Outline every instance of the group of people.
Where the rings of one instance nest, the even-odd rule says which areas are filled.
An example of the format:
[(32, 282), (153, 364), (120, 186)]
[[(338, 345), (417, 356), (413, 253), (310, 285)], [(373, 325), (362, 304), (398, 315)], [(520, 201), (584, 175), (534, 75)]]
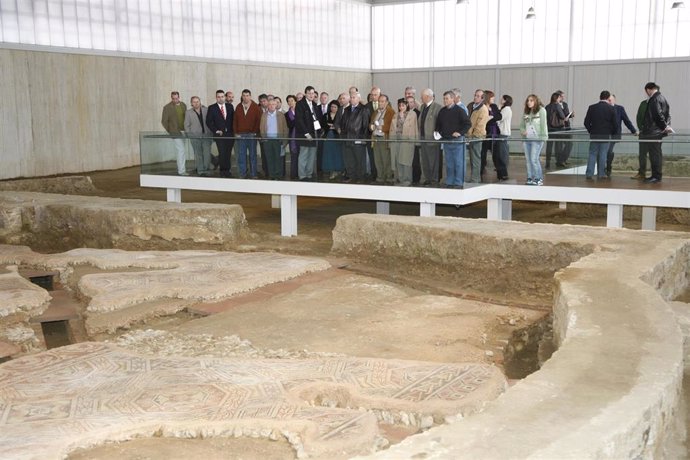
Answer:
[[(191, 142), (194, 153), (196, 173), (200, 176), (210, 176), (215, 169), (219, 169), (220, 177), (231, 177), (231, 152), (235, 149), (240, 177), (258, 178), (257, 153), (257, 139), (262, 139), (262, 168), (266, 177), (275, 179), (282, 178), (282, 170), (276, 170), (275, 164), (280, 158), (283, 144), (280, 139), (288, 135), (287, 120), (284, 113), (279, 110), (282, 101), (277, 97), (269, 97), (265, 94), (259, 95), (259, 105), (255, 102), (249, 89), (244, 89), (241, 94), (241, 101), (233, 107), (234, 93), (230, 91), (217, 90), (215, 95), (216, 103), (206, 107), (197, 96), (193, 96), (190, 101), (192, 107), (188, 110), (177, 91), (171, 92), (171, 102), (164, 106), (161, 121), (164, 128), (172, 137), (176, 150), (177, 173), (184, 176), (189, 175), (186, 169), (186, 138)], [(218, 157), (211, 156), (212, 141), (217, 143)]]
[[(590, 143), (586, 174), (586, 180), (593, 180), (596, 173), (598, 179), (606, 179), (610, 178), (614, 152), (615, 140), (620, 139), (622, 122), (626, 125), (632, 134), (638, 134), (637, 130), (628, 117), (624, 107), (616, 104), (615, 96), (605, 89), (600, 94), (599, 102), (588, 107), (584, 122), (585, 127), (590, 134)], [(638, 179), (651, 184), (661, 182), (662, 178), (662, 149), (661, 140), (669, 134), (674, 132), (670, 125), (670, 107), (664, 96), (660, 93), (658, 84), (649, 81), (644, 87), (647, 98), (640, 103), (636, 119), (639, 130), (639, 167), (638, 172), (632, 179)], [(651, 165), (651, 175), (646, 177), (647, 155)]]
[[(197, 175), (208, 176), (218, 167), (220, 177), (231, 177), (231, 155), (234, 147), (239, 177), (279, 180), (288, 176), (294, 180), (310, 181), (322, 174), (325, 179), (356, 183), (384, 183), (408, 186), (413, 184), (462, 188), (465, 181), (465, 153), (469, 150), (469, 182), (479, 183), (486, 173), (487, 155), (490, 150), (498, 181), (508, 180), (509, 142), (511, 131), (513, 98), (509, 95), (501, 96), (499, 108), (494, 91), (477, 89), (474, 93), (472, 102), (466, 105), (462, 101), (462, 92), (457, 88), (444, 92), (441, 104), (437, 103), (432, 89), (424, 89), (418, 102), (415, 87), (406, 87), (402, 97), (391, 99), (377, 87), (373, 87), (364, 102), (358, 89), (354, 86), (331, 101), (327, 92), (318, 93), (313, 86), (307, 86), (304, 92), (286, 96), (287, 108), (283, 110), (281, 98), (262, 93), (254, 103), (250, 89), (243, 89), (240, 103), (233, 107), (234, 93), (221, 90), (216, 91), (216, 103), (205, 107), (197, 95), (190, 98), (191, 108), (187, 109), (178, 92), (171, 92), (171, 101), (163, 108), (162, 125), (173, 139), (177, 153), (177, 171), (179, 175), (188, 175), (185, 164), (185, 143), (187, 137), (193, 148)], [(567, 166), (571, 143), (566, 141), (574, 113), (569, 110), (563, 91), (555, 91), (545, 107), (538, 96), (531, 94), (525, 100), (520, 126), (526, 160), (528, 185), (544, 185), (540, 154), (550, 135), (553, 141), (548, 143), (545, 167), (549, 169), (552, 154), (558, 167)], [(588, 109), (584, 124), (592, 138), (586, 176), (591, 180), (596, 166), (599, 177), (609, 177), (613, 158), (613, 141), (621, 132), (621, 122), (636, 132), (623, 107), (615, 105), (615, 97), (605, 90), (601, 96), (607, 107), (597, 104)], [(650, 97), (638, 114), (641, 139), (660, 139), (670, 131), (667, 103), (653, 82), (644, 87)], [(661, 181), (661, 147), (658, 143), (640, 143), (640, 176), (644, 177), (647, 153), (652, 165), (652, 176), (644, 182)], [(219, 157), (211, 156), (211, 145), (215, 140)], [(290, 172), (286, 171), (286, 153), (290, 159)], [(260, 147), (261, 171), (257, 167)]]

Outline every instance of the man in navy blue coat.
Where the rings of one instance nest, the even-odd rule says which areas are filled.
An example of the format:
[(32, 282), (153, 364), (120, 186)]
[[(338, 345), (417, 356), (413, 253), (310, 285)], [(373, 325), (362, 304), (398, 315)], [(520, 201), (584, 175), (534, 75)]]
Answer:
[(219, 89), (216, 93), (216, 99), (217, 103), (208, 107), (206, 124), (213, 134), (219, 153), (219, 168), (221, 177), (231, 177), (231, 152), (234, 144), (233, 121), (234, 110), (232, 104), (227, 103), (224, 90)]
[[(625, 125), (633, 135), (637, 133), (635, 127), (629, 118), (624, 107), (620, 105), (616, 105), (616, 98), (615, 94), (611, 94), (608, 101), (614, 108), (616, 113), (616, 126), (615, 124), (616, 131), (614, 134), (613, 139), (621, 139), (622, 130), (621, 123), (624, 123)], [(614, 157), (614, 147), (617, 142), (611, 142), (609, 148), (607, 156), (606, 175), (610, 178), (612, 169), (612, 164)]]
[(604, 90), (600, 94), (600, 99), (598, 103), (589, 106), (584, 121), (584, 125), (590, 135), (590, 139), (589, 156), (586, 171), (586, 179), (591, 181), (596, 166), (597, 174), (599, 179), (606, 179), (605, 171), (606, 165), (606, 161), (610, 140), (615, 132), (616, 116), (615, 109), (609, 104), (608, 99), (611, 95), (609, 91)]

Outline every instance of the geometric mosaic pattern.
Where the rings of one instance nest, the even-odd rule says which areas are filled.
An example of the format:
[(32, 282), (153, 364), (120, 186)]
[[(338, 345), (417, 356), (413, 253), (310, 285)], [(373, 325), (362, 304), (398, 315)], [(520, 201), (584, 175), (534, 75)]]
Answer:
[(88, 310), (94, 312), (112, 311), (147, 301), (170, 298), (196, 301), (225, 299), (241, 293), (252, 291), (266, 285), (291, 279), (308, 273), (330, 269), (330, 263), (322, 258), (284, 255), (273, 253), (241, 253), (198, 250), (176, 251), (126, 251), (114, 249), (98, 249), (82, 248), (56, 254), (38, 254), (25, 247), (0, 244), (0, 264), (24, 264), (49, 270), (58, 270), (63, 277), (68, 275), (75, 265), (90, 265), (111, 273), (91, 274), (82, 277), (79, 282), (80, 294), (90, 299)]
[[(357, 358), (334, 358), (299, 360), (249, 360), (174, 358), (136, 355), (110, 344), (89, 342), (59, 348), (0, 364), (0, 458), (61, 458), (73, 449), (136, 436), (149, 436), (156, 432), (178, 437), (228, 435), (242, 428), (297, 434), (306, 455), (325, 457), (337, 454), (362, 454), (371, 450), (378, 434), (376, 415), (358, 408), (441, 416), (474, 411), (482, 401), (493, 399), (505, 389), (505, 379), (495, 367), (481, 364), (442, 364), (410, 361)], [(336, 401), (335, 407), (318, 406), (323, 400)]]
[[(198, 302), (222, 300), (272, 284), (292, 279), (306, 274), (330, 269), (332, 264), (321, 258), (294, 256), (271, 253), (240, 253), (199, 250), (175, 251), (127, 251), (112, 249), (107, 250), (83, 248), (56, 254), (38, 254), (23, 246), (0, 245), (0, 268), (5, 264), (29, 265), (33, 267), (59, 271), (63, 283), (67, 282), (76, 265), (89, 265), (109, 272), (88, 274), (79, 278), (77, 294), (88, 301), (85, 314), (86, 332), (92, 335), (125, 327), (153, 316), (163, 316), (172, 314)], [(0, 298), (8, 297), (0, 309), (0, 328), (4, 311), (16, 311), (22, 298), (0, 289)], [(150, 305), (157, 302), (163, 302), (165, 308)]]

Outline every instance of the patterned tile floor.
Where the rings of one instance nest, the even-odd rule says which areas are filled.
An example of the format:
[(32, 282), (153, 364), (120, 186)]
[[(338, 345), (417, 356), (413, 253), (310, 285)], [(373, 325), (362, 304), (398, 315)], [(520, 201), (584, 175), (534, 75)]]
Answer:
[(321, 456), (366, 453), (375, 445), (378, 434), (376, 414), (360, 408), (422, 416), (432, 415), (436, 418), (475, 411), (485, 401), (494, 398), (505, 389), (505, 379), (496, 367), (478, 364), (439, 364), (410, 361), (352, 358), (336, 358), (312, 360), (239, 360), (176, 358), (134, 355), (111, 344), (88, 342), (60, 348), (0, 364), (0, 459), (61, 458), (75, 448), (157, 433), (180, 437), (237, 435), (238, 431), (291, 436), (292, 443), (308, 455)]

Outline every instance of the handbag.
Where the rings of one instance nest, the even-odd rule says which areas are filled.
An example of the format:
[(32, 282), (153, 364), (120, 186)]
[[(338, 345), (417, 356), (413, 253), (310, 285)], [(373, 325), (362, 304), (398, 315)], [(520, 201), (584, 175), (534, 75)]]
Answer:
[(554, 128), (563, 128), (565, 125), (565, 120), (558, 117), (557, 111), (553, 108), (549, 111), (548, 122), (549, 127)]

